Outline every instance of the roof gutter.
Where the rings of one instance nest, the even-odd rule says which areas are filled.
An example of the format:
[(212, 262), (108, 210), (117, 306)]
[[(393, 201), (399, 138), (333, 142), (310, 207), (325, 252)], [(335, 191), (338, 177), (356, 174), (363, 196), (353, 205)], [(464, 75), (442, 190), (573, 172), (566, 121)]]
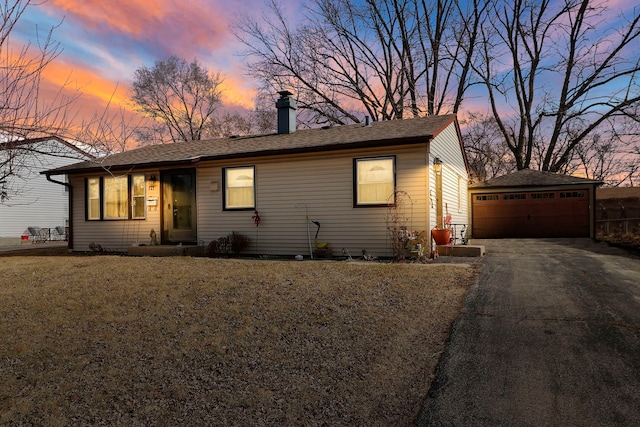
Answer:
[(73, 188), (71, 184), (67, 182), (58, 181), (52, 178), (50, 174), (45, 174), (47, 180), (53, 183), (65, 186), (68, 190), (68, 208), (69, 214), (68, 225), (68, 237), (67, 246), (69, 250), (73, 250), (73, 241), (72, 237), (73, 233), (73, 209)]

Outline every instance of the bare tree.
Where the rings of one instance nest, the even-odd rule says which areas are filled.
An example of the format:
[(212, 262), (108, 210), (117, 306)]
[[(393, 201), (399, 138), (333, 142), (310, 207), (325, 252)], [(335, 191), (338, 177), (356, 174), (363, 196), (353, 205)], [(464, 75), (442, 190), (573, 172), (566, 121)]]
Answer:
[(474, 182), (482, 181), (514, 171), (516, 168), (515, 161), (504, 139), (501, 137), (500, 130), (495, 120), (492, 116), (478, 113), (470, 113), (466, 119), (461, 122), (463, 129), (463, 140), (466, 154), (470, 169), (470, 179)]
[(244, 135), (252, 134), (253, 124), (251, 118), (248, 114), (244, 114), (239, 112), (232, 112), (226, 111), (213, 119), (206, 133), (212, 137), (226, 137)]
[[(341, 93), (346, 89), (347, 83), (331, 80), (330, 69), (325, 69), (324, 60), (328, 61), (332, 54), (326, 47), (323, 34), (328, 31), (324, 28), (307, 25), (298, 29), (292, 28), (277, 3), (270, 2), (270, 15), (265, 17), (264, 24), (247, 18), (239, 24), (237, 36), (247, 47), (246, 56), (253, 58), (253, 63), (248, 68), (248, 73), (262, 83), (262, 93), (275, 93), (283, 88), (290, 88), (297, 96), (299, 110), (307, 113), (310, 122), (346, 123), (359, 121), (356, 113), (349, 108), (341, 97)], [(347, 80), (362, 81), (361, 75), (347, 76)], [(304, 121), (304, 115), (299, 115), (300, 119)], [(368, 82), (364, 78), (363, 85)]]
[(275, 93), (268, 94), (262, 93), (258, 93), (254, 99), (254, 111), (251, 112), (251, 116), (253, 120), (252, 125), (253, 123), (252, 131), (258, 134), (274, 133), (277, 129), (277, 112), (274, 107), (276, 103)]
[(481, 42), (482, 60), (474, 64), (474, 69), (483, 82), (488, 94), (492, 113), (502, 135), (514, 157), (518, 169), (533, 167), (552, 172), (566, 171), (573, 168), (572, 162), (578, 161), (577, 152), (585, 154), (596, 139), (616, 144), (637, 133), (640, 120), (638, 109), (640, 98), (638, 46), (640, 38), (640, 9), (636, 6), (613, 26), (608, 24), (612, 18), (608, 5), (591, 0), (515, 0), (498, 2), (492, 7), (492, 27), (483, 28)]
[(90, 120), (81, 120), (78, 102), (81, 92), (73, 88), (71, 74), (53, 97), (41, 94), (43, 72), (58, 56), (63, 50), (53, 37), (55, 31), (61, 23), (48, 29), (45, 33), (39, 33), (37, 26), (33, 26), (32, 41), (19, 45), (11, 37), (18, 23), (22, 21), (30, 8), (41, 6), (45, 1), (17, 0), (0, 1), (0, 202), (13, 204), (30, 203), (22, 192), (28, 180), (43, 170), (53, 167), (51, 157), (65, 157), (80, 161), (86, 159), (85, 154), (98, 156), (125, 149), (135, 143), (133, 137), (138, 123), (120, 107), (113, 107), (110, 101), (102, 112), (96, 112)]
[(166, 142), (199, 140), (212, 136), (207, 134), (216, 111), (221, 105), (221, 88), (222, 78), (220, 73), (211, 73), (195, 59), (190, 63), (183, 59), (173, 56), (161, 61), (156, 61), (154, 66), (150, 68), (143, 66), (135, 71), (133, 83), (133, 101), (137, 104), (139, 111), (151, 118), (159, 121), (168, 133), (159, 134), (168, 137), (155, 142)]
[(141, 145), (141, 141), (149, 140), (141, 137), (154, 123), (146, 118), (129, 113), (124, 105), (113, 105), (113, 100), (117, 89), (117, 85), (103, 110), (95, 112), (89, 120), (83, 120), (78, 128), (75, 137), (76, 141), (81, 141), (84, 146), (90, 147), (92, 154), (99, 158), (109, 154), (125, 151), (136, 146)]
[(589, 136), (590, 140), (588, 144), (583, 144), (576, 147), (575, 154), (576, 160), (571, 163), (575, 169), (579, 169), (587, 178), (602, 181), (609, 186), (626, 186), (635, 184), (640, 176), (640, 149), (626, 146), (620, 147), (620, 144), (609, 138), (604, 139), (597, 133)]
[(46, 99), (40, 95), (40, 90), (43, 70), (58, 56), (61, 50), (59, 44), (53, 40), (52, 35), (56, 27), (52, 27), (45, 34), (35, 34), (37, 41), (35, 46), (28, 42), (21, 46), (11, 43), (11, 34), (28, 9), (39, 6), (42, 2), (33, 2), (29, 0), (7, 0), (0, 3), (0, 195), (3, 200), (16, 194), (19, 190), (17, 184), (33, 162), (29, 157), (33, 155), (33, 144), (23, 144), (22, 141), (52, 136), (64, 136), (75, 117), (71, 107), (79, 96), (79, 92), (65, 92), (66, 82), (55, 97)]
[[(275, 1), (269, 2), (269, 12), (261, 22), (246, 18), (237, 26), (236, 36), (246, 47), (245, 55), (250, 59), (248, 73), (261, 82), (265, 90), (274, 93), (286, 87), (296, 93), (299, 109), (306, 113), (308, 122), (318, 124), (339, 124), (360, 122), (366, 114), (374, 120), (400, 119), (409, 116), (456, 112), (471, 81), (470, 66), (475, 52), (474, 45), (459, 46), (475, 40), (486, 8), (467, 9), (458, 7), (454, 0), (368, 0), (358, 3), (345, 0), (314, 0), (303, 24), (294, 28)], [(459, 48), (451, 46), (453, 40), (458, 40)]]

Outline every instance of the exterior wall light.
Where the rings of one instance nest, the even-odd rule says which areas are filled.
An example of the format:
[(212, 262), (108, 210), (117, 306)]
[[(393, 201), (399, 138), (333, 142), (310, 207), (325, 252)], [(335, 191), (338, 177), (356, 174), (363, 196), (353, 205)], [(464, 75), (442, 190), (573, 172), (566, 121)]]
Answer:
[(157, 179), (155, 174), (152, 174), (149, 178), (149, 190), (154, 190)]

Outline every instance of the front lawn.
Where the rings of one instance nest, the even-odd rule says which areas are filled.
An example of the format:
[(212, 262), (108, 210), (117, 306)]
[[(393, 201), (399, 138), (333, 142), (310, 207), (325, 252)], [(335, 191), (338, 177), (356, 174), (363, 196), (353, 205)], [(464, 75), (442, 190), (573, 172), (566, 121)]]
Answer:
[(0, 425), (125, 425), (129, 426), (226, 425), (327, 425), (410, 426), (426, 395), (451, 322), (458, 315), (468, 286), (475, 281), (476, 266), (464, 264), (405, 264), (232, 260), (197, 258), (139, 258), (112, 256), (67, 256), (45, 257), (14, 256), (0, 258)]

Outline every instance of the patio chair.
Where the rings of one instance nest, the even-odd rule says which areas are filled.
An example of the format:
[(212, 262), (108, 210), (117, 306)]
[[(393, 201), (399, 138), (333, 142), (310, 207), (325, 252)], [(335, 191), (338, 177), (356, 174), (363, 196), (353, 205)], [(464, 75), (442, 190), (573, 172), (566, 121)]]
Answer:
[(46, 242), (49, 238), (49, 229), (33, 226), (29, 226), (31, 227), (27, 227), (28, 232), (31, 237), (32, 242), (37, 243)]
[(58, 240), (56, 241), (63, 240), (67, 240), (66, 235), (66, 231), (65, 227), (61, 226), (57, 226), (54, 228), (50, 230), (52, 230), (51, 235), (51, 240)]

